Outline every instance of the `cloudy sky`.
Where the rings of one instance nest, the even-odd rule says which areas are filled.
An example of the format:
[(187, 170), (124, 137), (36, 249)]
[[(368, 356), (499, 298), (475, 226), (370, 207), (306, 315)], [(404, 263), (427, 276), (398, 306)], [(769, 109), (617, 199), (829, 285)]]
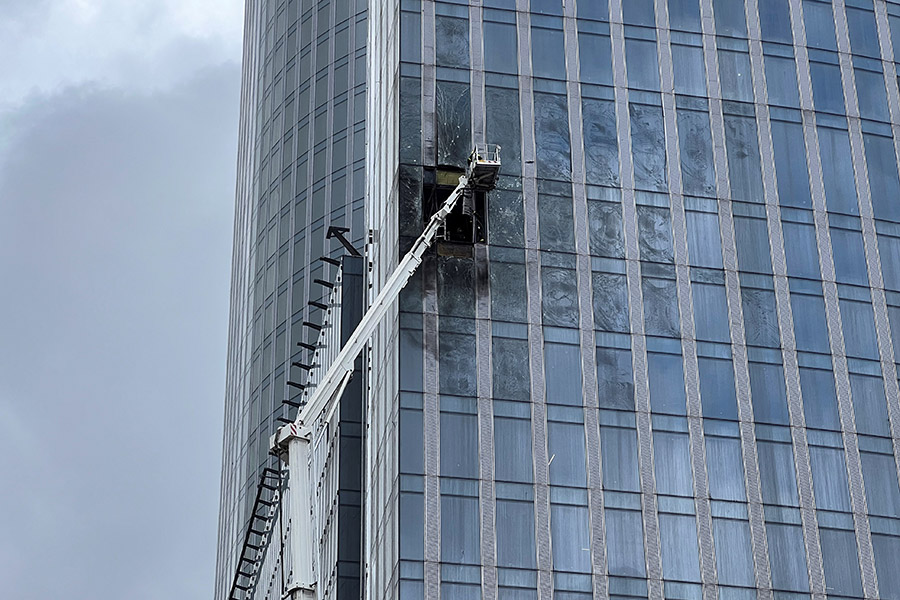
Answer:
[(0, 487), (0, 576), (4, 599), (211, 599), (213, 591), (239, 88), (243, 0), (0, 0)]

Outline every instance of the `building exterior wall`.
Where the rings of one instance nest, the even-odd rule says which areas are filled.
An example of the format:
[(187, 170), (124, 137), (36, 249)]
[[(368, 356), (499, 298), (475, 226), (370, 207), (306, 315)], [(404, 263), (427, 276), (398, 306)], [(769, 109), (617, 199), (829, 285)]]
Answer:
[[(488, 245), (475, 247), (472, 258), (432, 255), (399, 307), (398, 589), (400, 598), (592, 598), (897, 597), (900, 514), (897, 462), (900, 405), (891, 331), (900, 330), (896, 225), (900, 212), (894, 133), (900, 112), (891, 33), (900, 33), (900, 5), (881, 1), (753, 0), (485, 0), (481, 3), (400, 0), (399, 70), (398, 248), (422, 228), (421, 198), (432, 170), (461, 164), (474, 141), (502, 144), (504, 178), (489, 198)], [(376, 596), (391, 589), (384, 580), (370, 586)], [(392, 179), (395, 167), (384, 162), (383, 177)]]
[(226, 400), (226, 412), (216, 589), (217, 600), (226, 598), (261, 470), (276, 463), (268, 453), (269, 438), (280, 424), (278, 417), (293, 418), (295, 410), (281, 402), (298, 399), (300, 391), (285, 384), (289, 380), (304, 382), (304, 371), (290, 366), (291, 361), (308, 362), (309, 353), (296, 344), (314, 338), (315, 331), (302, 325), (304, 320), (321, 324), (321, 311), (306, 304), (327, 297), (327, 290), (313, 280), (333, 280), (335, 268), (318, 260), (321, 255), (338, 256), (342, 250), (324, 239), (328, 226), (350, 227), (349, 239), (360, 248), (365, 238), (363, 221), (365, 124), (366, 2), (362, 0), (247, 0), (240, 144)]
[[(359, 9), (351, 28), (368, 27), (367, 78), (358, 69), (364, 40), (355, 35), (354, 107), (353, 172), (367, 175), (349, 185), (348, 202), (365, 186), (365, 224), (351, 228), (369, 263), (370, 301), (424, 224), (423, 199), (438, 174), (461, 167), (474, 142), (502, 145), (502, 180), (488, 199), (488, 242), (468, 249), (440, 246), (426, 260), (372, 340), (367, 381), (364, 532), (366, 598), (517, 599), (637, 598), (695, 600), (838, 598), (900, 598), (900, 388), (897, 381), (900, 335), (900, 102), (895, 61), (900, 59), (900, 2), (880, 0), (462, 0), (384, 0)], [(237, 532), (234, 507), (251, 484), (257, 463), (239, 458), (259, 421), (250, 415), (256, 338), (276, 330), (257, 318), (254, 202), (241, 192), (263, 167), (258, 152), (240, 184), (237, 257), (253, 268), (235, 273), (226, 430), (220, 575)], [(273, 26), (292, 3), (248, 9), (248, 39)], [(241, 130), (253, 141), (280, 118), (268, 106)], [(245, 108), (261, 104), (270, 80), (245, 79)], [(295, 197), (311, 187), (314, 158), (302, 168), (291, 166)], [(250, 41), (249, 64), (264, 65), (279, 45)], [(306, 17), (319, 36), (318, 5), (298, 7), (300, 55)], [(306, 263), (323, 234), (303, 225)], [(292, 297), (299, 315), (310, 293), (308, 273)], [(296, 121), (313, 123), (315, 106), (305, 104)], [(308, 147), (332, 147), (332, 129)]]

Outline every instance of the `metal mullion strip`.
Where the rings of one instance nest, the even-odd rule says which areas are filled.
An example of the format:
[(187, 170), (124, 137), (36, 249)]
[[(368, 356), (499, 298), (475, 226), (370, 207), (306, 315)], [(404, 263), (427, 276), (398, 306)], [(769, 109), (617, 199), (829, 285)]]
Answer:
[[(440, 490), (440, 436), (438, 311), (437, 294), (437, 259), (431, 255), (422, 266), (423, 274), (424, 314), (423, 335), (425, 358), (425, 377), (423, 407), (425, 453), (425, 539), (424, 553), (425, 563), (424, 574), (425, 598), (440, 598), (440, 541), (441, 537)], [(435, 88), (436, 84), (435, 49), (435, 6), (433, 2), (423, 2), (421, 23), (423, 44), (422, 91), (423, 113), (422, 117), (424, 165), (435, 166), (436, 153), (435, 148)]]
[[(848, 119), (864, 246), (865, 250), (869, 284), (880, 356), (883, 382), (892, 433), (896, 436), (900, 429), (900, 393), (893, 355), (880, 260), (867, 171), (864, 145), (856, 93), (855, 76), (849, 55), (845, 61), (842, 53), (841, 66), (845, 103), (848, 115), (855, 116)], [(854, 515), (864, 593), (870, 597), (876, 597), (878, 587), (869, 521), (861, 515)], [(838, 47), (842, 52), (850, 52), (850, 41), (844, 0), (835, 0), (834, 5), (836, 31)], [(857, 501), (853, 504), (854, 514), (864, 506), (865, 490), (864, 481), (860, 481)], [(888, 99), (893, 124), (900, 113), (894, 103), (895, 96), (891, 95)], [(895, 469), (900, 465), (900, 445), (894, 443)], [(885, 47), (883, 36), (889, 37), (885, 21), (880, 29), (881, 47)], [(858, 461), (858, 444), (854, 449), (853, 461)], [(887, 90), (892, 90), (895, 85), (887, 84)], [(853, 443), (859, 444), (854, 436)]]
[(897, 69), (893, 60), (894, 52), (889, 20), (887, 15), (885, 2), (875, 2), (875, 14), (879, 37), (883, 68), (884, 72), (890, 118), (896, 155), (900, 155), (900, 90), (898, 90)]
[[(686, 408), (689, 437), (698, 540), (700, 572), (704, 600), (715, 600), (718, 596), (716, 562), (706, 464), (698, 365), (693, 309), (684, 200), (682, 183), (675, 91), (661, 94), (665, 126), (670, 208), (682, 344), (683, 366), (687, 404)], [(671, 38), (666, 0), (656, 0), (656, 16), (662, 90), (675, 90), (674, 68), (670, 42)]]
[(620, 166), (622, 178), (622, 203), (631, 335), (634, 390), (641, 486), (642, 514), (649, 593), (650, 600), (661, 600), (663, 595), (661, 547), (655, 485), (648, 374), (641, 285), (641, 272), (639, 260), (638, 229), (634, 188), (634, 174), (631, 141), (622, 3), (629, 0), (611, 0), (609, 9), (616, 108)]
[(747, 0), (746, 7), (750, 37), (750, 55), (763, 180), (768, 232), (776, 300), (776, 309), (780, 332), (782, 360), (790, 422), (795, 470), (807, 558), (810, 589), (814, 598), (825, 598), (825, 583), (815, 508), (815, 503), (808, 444), (805, 433), (805, 418), (801, 396), (799, 369), (795, 340), (780, 210), (778, 203), (773, 145), (768, 107), (767, 88), (758, 14), (757, 0)]
[(532, 80), (529, 0), (517, 0), (517, 28), (520, 96), (522, 120), (523, 197), (525, 205), (525, 257), (528, 312), (528, 332), (531, 384), (532, 412), (532, 434), (535, 493), (534, 510), (538, 576), (538, 599), (551, 600), (553, 596), (553, 584), (550, 525), (549, 472), (547, 438), (541, 316), (541, 278), (539, 241), (536, 167), (535, 124)]
[[(495, 514), (494, 457), (491, 348), (492, 340), (489, 274), (489, 247), (484, 245), (475, 245), (474, 258), (476, 302), (475, 310), (476, 324), (477, 388), (478, 404), (480, 479), (480, 497), (482, 585), (482, 600), (493, 600), (497, 594), (496, 543)], [(482, 8), (477, 5), (470, 5), (469, 12), (471, 93), (473, 138), (475, 143), (484, 143), (486, 113), (485, 106)]]
[(422, 148), (424, 156), (423, 166), (436, 167), (436, 60), (435, 31), (435, 5), (433, 1), (422, 2), (421, 34), (423, 43), (422, 54)]
[[(897, 386), (897, 370), (894, 358), (896, 349), (892, 345), (892, 339), (889, 333), (891, 325), (887, 315), (886, 301), (884, 296), (882, 272), (879, 264), (873, 263), (869, 267), (872, 286), (873, 306), (875, 314), (882, 368), (886, 381), (888, 408), (894, 445), (895, 461), (900, 469), (900, 390)], [(898, 91), (896, 67), (893, 61), (893, 46), (885, 3), (876, 3), (876, 15), (882, 56), (888, 58), (882, 61), (884, 69), (895, 149), (895, 154), (900, 155), (900, 95)], [(877, 235), (873, 247), (877, 252)], [(877, 272), (877, 280), (873, 272)]]
[(485, 80), (483, 42), (482, 9), (479, 4), (469, 4), (470, 57), (471, 97), (473, 142), (479, 144), (489, 142), (484, 138), (486, 117), (484, 84)]
[(762, 504), (760, 478), (752, 406), (749, 393), (750, 387), (748, 362), (737, 260), (731, 201), (730, 182), (727, 166), (724, 119), (718, 73), (712, 0), (701, 0), (701, 18), (703, 30), (703, 45), (706, 67), (710, 108), (710, 121), (716, 171), (719, 220), (730, 328), (743, 464), (748, 504), (748, 515), (758, 597), (762, 600), (770, 599), (773, 595), (771, 582), (766, 535)]
[(588, 228), (589, 218), (586, 198), (582, 104), (579, 70), (579, 53), (575, 4), (569, 3), (565, 8), (564, 24), (568, 80), (567, 84), (573, 172), (573, 186), (572, 193), (574, 205), (575, 239), (579, 304), (580, 310), (580, 341), (583, 381), (584, 424), (587, 453), (587, 477), (591, 533), (591, 552), (594, 598), (608, 598), (607, 565), (602, 483), (602, 467), (599, 431), (598, 395), (593, 318), (591, 259)]
[[(865, 561), (864, 556), (868, 554), (871, 565), (871, 545), (865, 497), (852, 402), (850, 398), (849, 376), (846, 357), (844, 353), (843, 336), (829, 227), (826, 209), (823, 175), (818, 149), (818, 140), (812, 94), (808, 55), (805, 44), (805, 26), (801, 13), (801, 0), (792, 0), (791, 5), (800, 93), (803, 111), (803, 122), (806, 140), (817, 242), (823, 283), (823, 290), (839, 413), (841, 422), (850, 497), (861, 564)], [(872, 590), (872, 574), (867, 575), (863, 566), (863, 590)]]
[(433, 255), (425, 258), (423, 266), (424, 309), (423, 320), (423, 341), (425, 380), (424, 385), (423, 408), (425, 459), (425, 488), (424, 492), (425, 512), (425, 537), (424, 541), (425, 583), (426, 598), (438, 598), (440, 585), (441, 535), (440, 462), (440, 410), (439, 387), (439, 328), (437, 304), (437, 260)]

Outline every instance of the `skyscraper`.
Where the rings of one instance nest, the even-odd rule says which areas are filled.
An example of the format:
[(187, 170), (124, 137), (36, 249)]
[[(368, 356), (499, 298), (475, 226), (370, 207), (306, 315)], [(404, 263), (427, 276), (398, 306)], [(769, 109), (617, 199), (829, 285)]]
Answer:
[[(243, 125), (219, 565), (219, 598), (226, 598), (261, 467), (277, 465), (264, 440), (293, 408), (281, 405), (292, 360), (304, 360), (306, 302), (323, 296), (312, 270), (335, 276), (319, 254), (344, 252), (312, 224), (349, 226), (351, 238), (365, 253), (369, 301), (456, 180), (474, 143), (501, 144), (503, 164), (499, 188), (474, 202), (471, 215), (457, 215), (375, 336), (360, 375), (364, 430), (358, 538), (331, 547), (330, 523), (353, 523), (320, 507), (318, 593), (339, 598), (333, 554), (356, 549), (359, 588), (366, 598), (639, 598), (693, 600), (900, 598), (900, 386), (900, 179), (897, 167), (900, 103), (895, 62), (900, 56), (900, 2), (877, 0), (516, 0), (371, 2), (349, 19), (346, 2), (249, 1)], [(254, 597), (277, 596), (282, 537), (274, 536)], [(353, 117), (337, 118), (344, 93)], [(281, 245), (258, 250), (272, 235)], [(364, 219), (347, 218), (364, 203)], [(345, 162), (332, 159), (340, 140)], [(336, 185), (341, 168), (351, 185)], [(339, 471), (355, 462), (341, 454)]]

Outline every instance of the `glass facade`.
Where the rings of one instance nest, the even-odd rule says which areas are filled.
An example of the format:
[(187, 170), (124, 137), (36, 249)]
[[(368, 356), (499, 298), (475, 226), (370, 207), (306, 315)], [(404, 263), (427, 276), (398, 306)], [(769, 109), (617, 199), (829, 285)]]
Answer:
[[(354, 71), (353, 167), (347, 203), (365, 190), (365, 223), (351, 225), (355, 240), (366, 239), (371, 299), (424, 225), (429, 201), (464, 164), (474, 142), (502, 145), (502, 179), (487, 199), (486, 243), (463, 247), (441, 244), (426, 260), (373, 340), (368, 359), (364, 581), (368, 598), (467, 600), (630, 598), (706, 600), (900, 599), (900, 392), (897, 367), (900, 362), (900, 96), (895, 59), (900, 63), (900, 1), (871, 0), (385, 0), (349, 19), (350, 28), (367, 27), (348, 63), (368, 55), (368, 72)], [(255, 347), (247, 337), (245, 354), (231, 363), (230, 373), (248, 372), (246, 404), (252, 401)], [(304, 7), (296, 22), (300, 49), (312, 44), (301, 23), (320, 14)], [(226, 421), (226, 471), (230, 439), (263, 439), (230, 427)], [(312, 181), (294, 176), (294, 194), (314, 194)], [(255, 333), (249, 283), (244, 336)], [(279, 121), (275, 110), (256, 120), (260, 131)], [(334, 132), (326, 126), (325, 137), (308, 139), (332, 149)], [(312, 102), (293, 131), (315, 121)], [(332, 202), (320, 214), (349, 215)], [(311, 225), (291, 231), (319, 240)], [(284, 382), (261, 370), (280, 394)], [(293, 4), (272, 1), (276, 15)], [(264, 105), (261, 82), (253, 101)]]
[(348, 239), (361, 249), (365, 235), (363, 225), (367, 6), (365, 0), (246, 0), (245, 39), (228, 359), (220, 518), (215, 599), (227, 598), (263, 468), (276, 466), (276, 459), (269, 455), (269, 439), (284, 418), (292, 419), (297, 411), (283, 400), (295, 402), (301, 391), (286, 381), (305, 382), (306, 372), (290, 365), (294, 361), (309, 363), (309, 352), (297, 343), (315, 341), (316, 330), (303, 323), (321, 324), (323, 311), (307, 303), (327, 299), (328, 289), (316, 283), (317, 279), (331, 281), (336, 269), (318, 257), (340, 255), (324, 237), (329, 226), (349, 227)]
[(406, 291), (399, 318), (399, 582), (372, 582), (381, 597), (465, 599), (635, 597), (696, 599), (770, 597), (900, 598), (900, 494), (897, 465), (900, 406), (891, 332), (900, 329), (898, 290), (900, 204), (894, 131), (900, 117), (892, 33), (900, 34), (900, 3), (866, 0), (578, 0), (485, 0), (481, 3), (400, 0), (398, 248), (421, 228), (420, 199), (433, 172), (461, 164), (472, 141), (502, 145), (504, 179), (488, 200), (487, 243), (465, 258), (439, 252), (423, 267), (419, 286)]

